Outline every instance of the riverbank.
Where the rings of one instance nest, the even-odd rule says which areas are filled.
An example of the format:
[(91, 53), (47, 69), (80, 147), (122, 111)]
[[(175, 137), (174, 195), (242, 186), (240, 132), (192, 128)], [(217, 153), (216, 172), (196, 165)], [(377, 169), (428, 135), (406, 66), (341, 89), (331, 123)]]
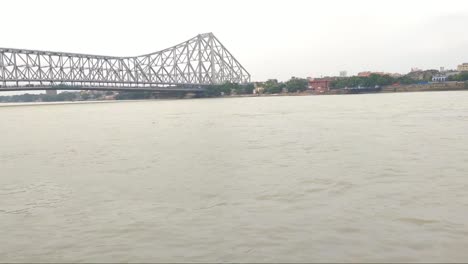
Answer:
[(417, 84), (406, 85), (394, 86), (393, 85), (389, 86), (383, 87), (381, 92), (415, 92), (438, 91), (451, 91), (464, 90), (468, 90), (468, 82), (445, 82), (441, 83)]
[(307, 90), (302, 92), (269, 94), (270, 93), (254, 94), (227, 95), (216, 97), (198, 97), (170, 98), (159, 99), (151, 98), (146, 99), (114, 100), (90, 100), (68, 101), (37, 102), (0, 102), (0, 106), (15, 106), (38, 105), (64, 104), (83, 103), (109, 103), (122, 102), (137, 101), (160, 100), (171, 100), (207, 98), (231, 98), (254, 97), (265, 97), (288, 96), (302, 96), (325, 95), (334, 95), (357, 94), (382, 93), (418, 92), (445, 91), (461, 91), (465, 90), (468, 91), (468, 82), (447, 82), (443, 83), (416, 84), (406, 85), (397, 85), (399, 86), (391, 85), (382, 87), (381, 91), (372, 92), (360, 91), (345, 89), (332, 89), (325, 91), (315, 92), (317, 91)]
[(334, 95), (357, 94), (382, 93), (414, 92), (420, 92), (443, 91), (457, 91), (468, 90), (468, 82), (448, 82), (444, 83), (415, 84), (407, 85), (397, 85), (399, 86), (391, 85), (382, 87), (381, 91), (371, 92), (357, 92), (356, 90), (342, 89), (331, 89), (327, 91), (321, 91), (319, 92), (308, 90), (301, 92), (294, 93), (262, 94), (235, 95), (223, 96), (224, 97), (259, 97), (282, 96), (299, 96), (322, 95)]

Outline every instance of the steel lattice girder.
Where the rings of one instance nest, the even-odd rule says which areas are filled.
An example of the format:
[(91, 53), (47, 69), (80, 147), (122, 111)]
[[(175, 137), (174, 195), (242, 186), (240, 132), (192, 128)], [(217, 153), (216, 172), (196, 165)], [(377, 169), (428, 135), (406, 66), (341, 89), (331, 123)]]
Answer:
[(164, 50), (149, 54), (135, 57), (114, 57), (43, 51), (0, 48), (0, 84), (1, 88), (14, 87), (33, 87), (37, 86), (52, 87), (59, 85), (65, 85), (85, 87), (146, 88), (157, 87), (206, 85), (219, 84), (227, 82), (238, 83), (245, 83), (250, 82), (250, 75), (244, 68), (212, 33), (200, 34), (189, 40)]

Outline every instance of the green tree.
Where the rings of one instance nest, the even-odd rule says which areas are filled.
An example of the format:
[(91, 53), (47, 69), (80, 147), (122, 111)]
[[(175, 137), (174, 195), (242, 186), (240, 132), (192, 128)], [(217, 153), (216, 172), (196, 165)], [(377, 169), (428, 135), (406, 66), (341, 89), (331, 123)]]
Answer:
[(400, 77), (396, 79), (396, 82), (402, 84), (413, 84), (418, 82), (418, 81), (414, 79), (409, 76), (405, 75), (405, 76)]
[(216, 97), (224, 95), (230, 95), (231, 93), (240, 94), (252, 94), (254, 89), (254, 85), (252, 83), (246, 84), (241, 84), (229, 82), (226, 82), (220, 85), (211, 85), (206, 87), (205, 90), (203, 94), (204, 97)]
[(232, 89), (237, 89), (235, 88), (239, 85), (228, 82), (225, 83), (220, 85), (211, 85), (206, 87), (204, 92), (204, 96), (207, 97), (216, 97), (224, 95), (228, 95), (230, 94)]
[(462, 72), (456, 75), (449, 76), (448, 79), (450, 81), (467, 81), (468, 79), (468, 72)]
[(284, 83), (279, 82), (275, 79), (268, 79), (264, 84), (264, 88), (265, 88), (264, 92), (267, 93), (272, 94), (281, 93), (283, 88), (286, 86)]
[(237, 83), (226, 82), (220, 86), (221, 92), (227, 95), (231, 94), (233, 92), (237, 93), (241, 91), (241, 88), (239, 84)]
[(252, 94), (254, 89), (255, 89), (255, 88), (254, 84), (250, 83), (248, 84), (243, 85), (243, 88), (244, 94)]
[(116, 100), (132, 100), (147, 99), (151, 98), (152, 94), (152, 92), (144, 91), (133, 91), (129, 92), (119, 92), (116, 96)]
[(221, 92), (218, 86), (208, 86), (207, 88), (206, 86), (204, 93), (203, 93), (205, 97), (216, 97), (221, 95)]
[(371, 74), (370, 76), (366, 77), (355, 76), (342, 78), (337, 79), (331, 82), (331, 88), (334, 89), (349, 87), (359, 87), (357, 86), (366, 87), (383, 86), (390, 85), (396, 83), (409, 84), (418, 82), (407, 76), (402, 77), (398, 78), (395, 78), (389, 75)]
[(77, 96), (76, 93), (68, 92), (60, 92), (62, 93), (58, 93), (55, 97), (54, 95), (56, 101), (71, 101), (75, 100)]
[(287, 88), (288, 92), (297, 92), (304, 91), (306, 90), (308, 85), (308, 81), (305, 79), (293, 77), (285, 83), (285, 87)]
[(82, 100), (87, 100), (91, 97), (90, 96), (88, 93), (82, 93), (80, 97), (81, 97)]

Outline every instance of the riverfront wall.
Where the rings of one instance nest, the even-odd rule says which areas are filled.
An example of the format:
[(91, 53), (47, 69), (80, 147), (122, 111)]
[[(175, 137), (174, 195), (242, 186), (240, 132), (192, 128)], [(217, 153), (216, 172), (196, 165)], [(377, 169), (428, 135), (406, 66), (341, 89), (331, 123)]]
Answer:
[(468, 82), (445, 82), (444, 83), (440, 83), (418, 84), (405, 85), (393, 86), (395, 85), (386, 86), (382, 88), (382, 92), (406, 92), (429, 91), (438, 91), (461, 90), (468, 90)]

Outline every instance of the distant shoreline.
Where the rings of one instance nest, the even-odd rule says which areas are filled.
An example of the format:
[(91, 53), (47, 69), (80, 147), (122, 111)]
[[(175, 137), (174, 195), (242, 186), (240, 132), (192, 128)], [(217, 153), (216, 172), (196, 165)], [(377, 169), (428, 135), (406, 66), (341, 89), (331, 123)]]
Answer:
[(384, 90), (377, 92), (349, 93), (341, 92), (336, 90), (332, 90), (328, 92), (318, 93), (314, 93), (309, 91), (296, 93), (261, 94), (233, 95), (214, 97), (192, 98), (183, 98), (151, 99), (144, 99), (122, 100), (110, 100), (68, 101), (46, 102), (0, 102), (0, 107), (9, 107), (32, 106), (43, 106), (58, 105), (81, 104), (95, 104), (108, 103), (131, 102), (154, 101), (170, 101), (183, 100), (206, 99), (215, 99), (238, 98), (280, 97), (289, 96), (311, 96), (334, 95), (349, 95), (372, 94), (406, 93), (421, 92), (433, 92), (456, 91), (468, 91), (468, 88), (454, 88), (450, 89), (437, 89), (427, 90), (429, 89), (411, 90), (389, 91)]

